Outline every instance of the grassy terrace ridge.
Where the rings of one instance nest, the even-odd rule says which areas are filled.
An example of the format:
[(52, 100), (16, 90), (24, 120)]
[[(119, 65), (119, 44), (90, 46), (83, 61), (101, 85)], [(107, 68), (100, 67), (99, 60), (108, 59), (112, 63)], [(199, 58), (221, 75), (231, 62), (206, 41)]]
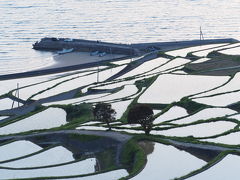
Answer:
[(229, 55), (223, 54), (217, 51), (212, 51), (214, 52), (210, 52), (207, 56), (207, 58), (211, 58), (208, 61), (196, 64), (189, 64), (184, 67), (184, 69), (185, 71), (191, 73), (189, 74), (208, 75), (215, 75), (223, 76), (230, 75), (234, 75), (235, 73), (240, 71), (240, 55)]
[(230, 150), (228, 151), (223, 152), (210, 162), (209, 162), (204, 166), (201, 168), (189, 173), (189, 174), (186, 175), (179, 178), (175, 178), (174, 180), (183, 180), (198, 174), (202, 172), (207, 170), (219, 162), (225, 158), (223, 157), (225, 157), (230, 154), (234, 154), (239, 156), (240, 155), (239, 151)]
[[(144, 167), (147, 161), (146, 160), (146, 155), (137, 142), (143, 141), (147, 140), (147, 141), (159, 143), (167, 145), (173, 145), (173, 146), (177, 145), (168, 140), (169, 137), (160, 136), (156, 136), (150, 135), (152, 136), (140, 135), (136, 135), (125, 145), (130, 145), (127, 149), (126, 147), (123, 153), (123, 162), (129, 162), (126, 164), (130, 164), (133, 163), (133, 167), (129, 170), (128, 168), (129, 176), (122, 178), (122, 180), (131, 178), (132, 177), (138, 174)], [(198, 170), (192, 172), (188, 175), (184, 176), (180, 178), (175, 178), (181, 180), (199, 173), (209, 168), (214, 165), (218, 162), (222, 160), (227, 154), (235, 154), (240, 155), (240, 149), (236, 150), (235, 149), (236, 146), (230, 146), (232, 147), (225, 146), (230, 149), (223, 150), (222, 148), (222, 153), (214, 159)], [(196, 140), (190, 139), (190, 141), (186, 138), (169, 138), (175, 140), (182, 142), (195, 143), (199, 144), (199, 142), (194, 141)], [(210, 143), (204, 143), (203, 146), (204, 148), (204, 145), (208, 145)], [(133, 152), (137, 153), (135, 154), (137, 155), (132, 155)]]

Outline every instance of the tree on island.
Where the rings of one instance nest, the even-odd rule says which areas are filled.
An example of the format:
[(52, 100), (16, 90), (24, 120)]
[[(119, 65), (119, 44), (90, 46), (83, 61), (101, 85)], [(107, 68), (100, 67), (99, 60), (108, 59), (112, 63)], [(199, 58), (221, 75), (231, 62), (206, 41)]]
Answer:
[(152, 108), (146, 105), (140, 104), (138, 105), (136, 105), (131, 108), (130, 109), (127, 118), (129, 124), (140, 124), (143, 128), (144, 131), (146, 135), (150, 135), (149, 134), (152, 128), (153, 120), (153, 112)]
[(114, 121), (115, 120), (116, 112), (113, 108), (112, 110), (111, 104), (107, 103), (100, 103), (96, 104), (93, 110), (94, 119), (97, 121), (105, 122), (107, 125), (109, 129), (110, 131), (111, 129), (110, 122)]

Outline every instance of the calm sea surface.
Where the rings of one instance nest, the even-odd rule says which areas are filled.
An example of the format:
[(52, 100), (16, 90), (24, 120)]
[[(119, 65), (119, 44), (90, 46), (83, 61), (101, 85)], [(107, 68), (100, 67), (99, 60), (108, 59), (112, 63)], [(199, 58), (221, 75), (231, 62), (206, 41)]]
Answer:
[(205, 38), (233, 38), (240, 39), (240, 0), (142, 0), (40, 0), (0, 0), (0, 74), (5, 74), (30, 70), (43, 67), (53, 63), (52, 54), (36, 51), (31, 49), (33, 42), (47, 36), (77, 38), (127, 43), (165, 41), (186, 40), (199, 39), (199, 28), (201, 25)]

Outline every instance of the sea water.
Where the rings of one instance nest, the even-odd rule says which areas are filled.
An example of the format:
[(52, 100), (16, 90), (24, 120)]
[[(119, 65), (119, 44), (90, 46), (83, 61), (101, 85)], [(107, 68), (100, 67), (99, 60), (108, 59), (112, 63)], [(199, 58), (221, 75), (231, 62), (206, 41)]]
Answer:
[(164, 0), (160, 1), (154, 0), (133, 0), (129, 1), (125, 0), (43, 0), (39, 1), (27, 0), (0, 0), (0, 75), (36, 69), (52, 65), (54, 61), (50, 52), (43, 52), (32, 50), (32, 44), (44, 37), (64, 37), (127, 43), (186, 40), (199, 39), (199, 28), (202, 27), (203, 34), (205, 39), (214, 38), (235, 38), (239, 39), (240, 35), (239, 6), (239, 0), (233, 0), (229, 1), (223, 0), (207, 0), (203, 1), (197, 0), (174, 0), (170, 1)]

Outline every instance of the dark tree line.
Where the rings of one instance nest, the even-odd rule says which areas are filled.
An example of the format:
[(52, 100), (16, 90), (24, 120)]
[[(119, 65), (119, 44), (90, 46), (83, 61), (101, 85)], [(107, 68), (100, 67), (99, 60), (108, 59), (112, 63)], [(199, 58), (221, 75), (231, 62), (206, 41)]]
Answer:
[(142, 127), (146, 135), (150, 135), (149, 134), (152, 128), (153, 122), (153, 112), (152, 108), (146, 105), (139, 104), (132, 107), (129, 111), (127, 119), (129, 124), (140, 124)]
[(98, 121), (105, 122), (107, 125), (110, 131), (111, 129), (110, 123), (115, 120), (116, 113), (114, 109), (112, 109), (111, 104), (105, 103), (99, 103), (98, 105), (97, 103), (93, 110), (93, 114), (96, 121)]
[[(154, 118), (153, 117), (153, 112), (152, 108), (146, 105), (138, 104), (140, 105), (136, 105), (131, 108), (130, 109), (128, 113), (127, 120), (129, 124), (140, 124), (142, 127), (146, 135), (150, 135), (149, 134), (152, 128)], [(105, 122), (110, 130), (111, 130), (111, 128), (110, 123), (115, 120), (116, 113), (114, 109), (112, 109), (111, 104), (107, 103), (97, 103), (93, 109), (93, 111), (94, 119), (97, 121)]]

